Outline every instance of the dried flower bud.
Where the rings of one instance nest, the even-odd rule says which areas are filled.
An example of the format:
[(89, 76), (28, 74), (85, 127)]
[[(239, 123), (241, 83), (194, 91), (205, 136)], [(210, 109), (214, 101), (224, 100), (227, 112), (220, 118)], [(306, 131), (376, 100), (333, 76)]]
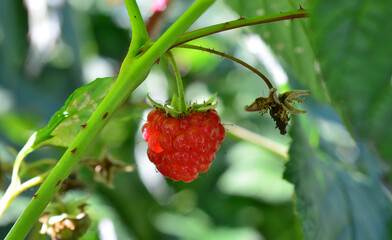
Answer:
[(261, 97), (256, 99), (251, 105), (245, 107), (245, 111), (253, 112), (258, 111), (262, 116), (269, 111), (272, 118), (276, 124), (276, 128), (279, 128), (281, 134), (283, 135), (287, 133), (286, 128), (290, 119), (289, 117), (289, 113), (294, 114), (303, 114), (307, 111), (298, 109), (293, 106), (293, 102), (301, 102), (305, 99), (299, 99), (298, 97), (311, 94), (308, 90), (296, 90), (288, 91), (278, 96), (276, 95), (277, 90), (273, 87), (270, 91), (268, 98)]

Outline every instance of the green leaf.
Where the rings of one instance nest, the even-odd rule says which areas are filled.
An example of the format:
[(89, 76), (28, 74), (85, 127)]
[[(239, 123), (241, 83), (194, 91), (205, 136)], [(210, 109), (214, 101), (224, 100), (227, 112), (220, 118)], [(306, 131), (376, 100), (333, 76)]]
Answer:
[[(258, 34), (270, 47), (279, 58), (288, 73), (292, 73), (297, 79), (311, 91), (313, 95), (324, 101), (326, 100), (325, 90), (323, 88), (320, 74), (315, 66), (316, 59), (314, 50), (310, 40), (309, 29), (309, 19), (295, 19), (263, 24), (251, 27), (254, 33)], [(225, 2), (242, 17), (250, 17), (271, 14), (299, 9), (300, 5), (307, 10), (309, 6), (309, 1), (305, 0), (296, 1), (290, 0), (276, 0), (272, 1), (264, 0), (254, 1), (232, 0)]]
[[(346, 164), (335, 157), (333, 151), (311, 147), (308, 136), (303, 132), (301, 124), (295, 120), (291, 129), (291, 136), (293, 140), (289, 153), (290, 159), (284, 176), (295, 185), (298, 213), (302, 219), (302, 226), (305, 239), (330, 240), (347, 240), (351, 239), (362, 240), (375, 239), (382, 240), (388, 238), (388, 224), (392, 214), (392, 204), (391, 199), (378, 177), (372, 174), (368, 175), (354, 165)], [(359, 156), (355, 161), (359, 163), (372, 160), (375, 165), (374, 159), (369, 159), (370, 155), (367, 149), (361, 148)]]
[(392, 129), (389, 124), (392, 118), (392, 88), (391, 83), (392, 67), (392, 33), (391, 29), (392, 21), (390, 15), (392, 7), (392, 1), (388, 0), (375, 1), (365, 0), (360, 1), (340, 0), (327, 1), (319, 0), (315, 6), (312, 21), (312, 26), (316, 34), (315, 47), (318, 51), (320, 64), (331, 99), (342, 116), (346, 124), (354, 136), (358, 135), (375, 143), (383, 157), (392, 160)]
[(95, 110), (109, 91), (116, 78), (114, 77), (109, 77), (105, 78), (99, 78), (90, 83), (75, 90), (67, 100), (64, 106), (52, 116), (47, 126), (37, 131), (37, 136), (33, 146), (44, 145), (48, 145), (61, 146), (65, 147), (69, 146), (78, 133), (82, 129), (82, 125), (85, 124)]

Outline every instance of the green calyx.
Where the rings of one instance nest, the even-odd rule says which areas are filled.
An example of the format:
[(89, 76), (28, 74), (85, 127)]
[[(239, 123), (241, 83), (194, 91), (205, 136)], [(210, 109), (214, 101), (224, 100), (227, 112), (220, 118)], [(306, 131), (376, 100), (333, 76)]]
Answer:
[(174, 57), (170, 51), (167, 51), (166, 54), (172, 66), (175, 77), (178, 93), (174, 94), (170, 105), (166, 104), (163, 105), (155, 101), (147, 94), (147, 96), (152, 105), (158, 110), (165, 113), (171, 117), (176, 118), (180, 118), (185, 117), (194, 112), (205, 112), (209, 110), (213, 109), (217, 107), (217, 103), (213, 103), (216, 97), (216, 93), (208, 100), (200, 104), (195, 103), (190, 105), (186, 104), (184, 93), (184, 88), (181, 76)]
[(158, 110), (164, 112), (171, 117), (176, 118), (181, 118), (185, 117), (194, 112), (205, 112), (209, 110), (214, 109), (218, 106), (217, 102), (214, 103), (217, 93), (215, 93), (210, 99), (200, 104), (195, 103), (190, 105), (185, 104), (185, 110), (181, 110), (180, 104), (179, 103), (179, 99), (176, 94), (174, 94), (172, 100), (171, 104), (163, 104), (163, 105), (159, 103), (154, 100), (147, 94), (147, 97), (153, 106)]

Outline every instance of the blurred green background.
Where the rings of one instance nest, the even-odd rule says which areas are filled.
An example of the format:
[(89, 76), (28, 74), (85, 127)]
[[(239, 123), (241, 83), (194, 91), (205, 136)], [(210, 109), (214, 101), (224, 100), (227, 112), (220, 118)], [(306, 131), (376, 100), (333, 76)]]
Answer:
[[(289, 160), (229, 132), (210, 170), (191, 183), (174, 182), (163, 178), (148, 160), (146, 154), (147, 145), (141, 137), (140, 130), (149, 109), (146, 100), (146, 93), (163, 103), (176, 91), (173, 77), (165, 59), (153, 68), (146, 81), (138, 88), (96, 139), (85, 158), (112, 159), (137, 167), (133, 172), (119, 172), (109, 180), (81, 165), (75, 171), (76, 181), (84, 183), (79, 189), (68, 192), (63, 198), (76, 199), (88, 198), (87, 211), (93, 222), (83, 239), (256, 239), (279, 240), (309, 239), (389, 239), (389, 224), (392, 213), (390, 187), (389, 163), (392, 159), (392, 129), (389, 125), (392, 119), (392, 94), (391, 31), (387, 29), (391, 21), (387, 10), (392, 8), (388, 1), (373, 3), (369, 1), (255, 1), (228, 0), (216, 2), (191, 28), (195, 29), (234, 19), (294, 10), (301, 6), (312, 11), (311, 19), (279, 22), (225, 32), (195, 41), (196, 44), (226, 52), (245, 61), (267, 75), (281, 91), (292, 89), (308, 89), (313, 93), (298, 107), (309, 111), (306, 115), (292, 117), (289, 136), (281, 136), (270, 117), (244, 111), (243, 107), (258, 97), (268, 95), (268, 89), (258, 76), (234, 63), (209, 54), (187, 49), (175, 49), (174, 53), (184, 80), (187, 100), (201, 102), (218, 92), (218, 110), (227, 129), (234, 124), (273, 141), (281, 147), (283, 156), (289, 149)], [(62, 107), (68, 96), (77, 88), (97, 78), (116, 75), (130, 43), (131, 29), (125, 5), (119, 0), (32, 0), (18, 1), (2, 0), (0, 10), (0, 183), (3, 192), (10, 180), (10, 172), (14, 158), (11, 149), (19, 150), (34, 131), (45, 126), (53, 114)], [(15, 199), (0, 221), (0, 238), (5, 236), (36, 190), (30, 189)], [(169, 26), (193, 1), (173, 0), (157, 27), (155, 38)], [(34, 152), (25, 161), (32, 162), (45, 158), (59, 159), (65, 149), (49, 147)], [(138, 1), (144, 19), (148, 20), (152, 13), (152, 0)], [(39, 230), (38, 224), (29, 239), (50, 239), (46, 236), (33, 234)]]

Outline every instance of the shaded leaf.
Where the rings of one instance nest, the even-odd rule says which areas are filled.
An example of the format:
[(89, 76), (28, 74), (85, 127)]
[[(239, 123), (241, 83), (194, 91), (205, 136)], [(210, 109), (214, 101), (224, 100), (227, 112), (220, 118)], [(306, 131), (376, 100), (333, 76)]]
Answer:
[(69, 146), (82, 127), (87, 121), (111, 88), (112, 84), (114, 83), (115, 77), (109, 77), (105, 78), (99, 78), (90, 83), (75, 90), (67, 100), (64, 106), (52, 116), (47, 126), (37, 131), (37, 136), (34, 145), (52, 145), (65, 147)]
[(327, 87), (331, 98), (351, 132), (354, 136), (358, 135), (371, 140), (375, 142), (383, 157), (392, 160), (392, 149), (390, 145), (392, 141), (392, 128), (389, 123), (392, 118), (392, 88), (391, 84), (392, 66), (391, 54), (392, 50), (392, 32), (390, 28), (392, 21), (390, 15), (392, 7), (392, 1), (387, 0), (377, 1), (353, 1), (345, 0), (323, 1), (319, 0), (315, 6), (312, 21), (312, 26), (316, 34), (315, 43), (315, 49), (317, 49), (320, 61), (321, 69), (325, 77)]
[[(308, 136), (304, 133), (299, 122), (295, 121), (290, 132), (293, 140), (289, 153), (290, 159), (284, 176), (295, 185), (295, 189), (297, 201), (297, 210), (302, 220), (303, 231), (306, 239), (331, 240), (337, 239), (341, 240), (348, 239), (364, 240), (375, 239), (379, 240), (387, 239), (388, 231), (388, 223), (392, 215), (392, 207), (391, 200), (383, 185), (375, 175), (367, 175), (354, 167), (349, 168), (340, 161), (334, 158), (334, 153), (319, 148), (315, 148), (310, 145)], [(361, 152), (356, 162), (369, 161), (370, 154), (367, 149), (361, 147)], [(374, 160), (370, 159), (376, 164)]]

